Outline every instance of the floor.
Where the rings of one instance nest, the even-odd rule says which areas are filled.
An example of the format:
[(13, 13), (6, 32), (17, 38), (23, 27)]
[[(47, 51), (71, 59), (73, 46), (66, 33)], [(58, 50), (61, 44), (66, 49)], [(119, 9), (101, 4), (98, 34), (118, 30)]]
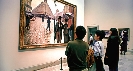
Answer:
[[(125, 54), (127, 55), (120, 55), (119, 64), (118, 68), (119, 70), (120, 71), (132, 71), (133, 69), (133, 50), (127, 50), (129, 51)], [(60, 70), (61, 68), (61, 64), (54, 66), (46, 68), (44, 68), (36, 71), (69, 71), (69, 68), (67, 67), (67, 63), (63, 63), (62, 65), (62, 69), (64, 70)], [(105, 71), (109, 71), (108, 68), (108, 66), (106, 65), (104, 65)], [(90, 70), (91, 71), (95, 71), (95, 67)]]

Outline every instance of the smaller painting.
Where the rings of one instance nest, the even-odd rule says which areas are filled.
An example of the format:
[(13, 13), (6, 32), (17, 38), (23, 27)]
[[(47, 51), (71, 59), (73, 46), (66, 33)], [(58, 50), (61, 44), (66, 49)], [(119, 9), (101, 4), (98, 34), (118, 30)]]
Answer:
[(130, 29), (128, 28), (118, 28), (119, 37), (122, 38), (123, 38), (124, 33), (126, 33), (128, 38), (128, 42), (130, 40), (129, 36), (130, 38)]
[(105, 38), (108, 38), (110, 35), (109, 30), (103, 30), (105, 33)]

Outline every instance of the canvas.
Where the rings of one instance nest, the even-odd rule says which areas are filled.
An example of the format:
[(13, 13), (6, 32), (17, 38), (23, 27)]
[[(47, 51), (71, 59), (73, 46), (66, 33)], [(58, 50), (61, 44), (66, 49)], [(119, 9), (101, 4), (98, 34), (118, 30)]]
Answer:
[(111, 30), (103, 30), (105, 33), (105, 38), (109, 38), (110, 34), (109, 31)]
[(125, 33), (122, 32), (127, 32), (128, 38), (129, 41), (130, 39), (130, 28), (118, 28), (119, 37), (122, 38), (123, 38), (123, 34)]
[(19, 33), (19, 49), (33, 48), (46, 47), (61, 46), (65, 46), (68, 42), (73, 40), (75, 39), (74, 35), (75, 35), (74, 33), (76, 26), (77, 6), (67, 2), (63, 0), (21, 0), (20, 5), (20, 16)]

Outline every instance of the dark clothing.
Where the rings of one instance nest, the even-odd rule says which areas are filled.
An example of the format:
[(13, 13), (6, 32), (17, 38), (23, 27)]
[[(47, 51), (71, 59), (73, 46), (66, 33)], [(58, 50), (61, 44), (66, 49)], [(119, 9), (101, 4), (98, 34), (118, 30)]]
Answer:
[(70, 69), (83, 69), (87, 68), (87, 61), (86, 60), (88, 52), (88, 48), (89, 48), (87, 43), (82, 40), (77, 39), (73, 41), (69, 41), (66, 48), (65, 55), (67, 56), (67, 60), (68, 66)]
[(71, 35), (71, 40), (74, 40), (74, 25), (73, 23), (70, 27), (71, 32), (72, 30)]
[(64, 33), (63, 31), (64, 35), (64, 43), (68, 43), (69, 39), (69, 35), (67, 27), (68, 27), (68, 24), (64, 24)]
[(96, 71), (105, 71), (104, 68), (102, 60), (102, 57), (98, 56), (99, 57), (95, 57), (96, 69)]
[(109, 71), (118, 71), (118, 63), (116, 66), (110, 65), (109, 66)]
[(51, 22), (49, 18), (47, 21), (47, 27), (46, 31), (49, 27), (49, 32), (50, 30), (50, 22)]
[(122, 40), (121, 47), (121, 51), (127, 52), (127, 45), (128, 37), (123, 37)]
[(107, 47), (105, 55), (106, 56), (108, 57), (108, 65), (111, 66), (118, 66), (119, 56), (119, 48), (120, 40), (119, 36), (110, 36), (107, 42)]
[(26, 15), (26, 27), (29, 27), (30, 21), (30, 16)]
[(55, 19), (54, 20), (54, 42), (56, 38), (56, 30)]
[(42, 22), (44, 22), (44, 15), (42, 15)]
[(59, 23), (58, 21), (56, 24), (56, 33), (58, 31), (62, 31), (63, 27), (63, 26), (62, 22)]
[(61, 23), (57, 22), (56, 25), (56, 35), (57, 43), (61, 43), (62, 35), (63, 24), (60, 22)]
[(91, 40), (89, 45), (92, 46), (93, 46), (93, 40)]

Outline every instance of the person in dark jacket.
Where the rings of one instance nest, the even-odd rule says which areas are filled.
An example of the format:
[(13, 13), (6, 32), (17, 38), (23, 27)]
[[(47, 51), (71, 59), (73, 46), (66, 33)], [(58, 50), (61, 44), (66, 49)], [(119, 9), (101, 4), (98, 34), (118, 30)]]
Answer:
[(28, 31), (30, 27), (30, 25), (29, 27), (30, 21), (30, 15), (26, 15), (26, 24), (25, 29), (26, 27)]
[(49, 27), (49, 32), (50, 30), (50, 26), (51, 20), (50, 22), (50, 18), (49, 16), (47, 22), (47, 26), (46, 31)]
[(116, 28), (111, 28), (110, 31), (110, 35), (107, 42), (107, 50), (106, 48), (105, 58), (108, 58), (108, 63), (107, 64), (109, 67), (109, 71), (118, 71), (118, 67), (119, 57), (119, 49), (120, 39), (118, 35), (118, 32)]
[(68, 26), (67, 21), (68, 23), (68, 19), (65, 19), (64, 29), (63, 34), (64, 32), (64, 43), (68, 43), (69, 39)]
[(85, 37), (86, 33), (86, 29), (82, 26), (78, 26), (76, 29), (76, 34), (77, 38), (73, 41), (69, 41), (66, 48), (65, 54), (67, 57), (67, 61), (69, 69), (69, 71), (87, 71), (87, 62), (86, 57), (87, 59), (88, 50), (89, 46), (88, 46), (87, 42), (83, 41), (82, 39)]
[(42, 19), (42, 22), (44, 22), (44, 19), (45, 15), (43, 15), (45, 14), (41, 15)]
[(55, 21), (56, 21), (54, 17), (54, 43), (55, 43), (56, 35), (56, 22)]
[(124, 50), (124, 56), (127, 51), (127, 45), (128, 37), (128, 33), (126, 32), (124, 32), (121, 45), (121, 55)]
[(63, 24), (61, 21), (61, 16), (59, 16), (58, 21), (55, 26), (56, 26), (56, 35), (57, 43), (61, 43), (62, 38), (62, 34)]

